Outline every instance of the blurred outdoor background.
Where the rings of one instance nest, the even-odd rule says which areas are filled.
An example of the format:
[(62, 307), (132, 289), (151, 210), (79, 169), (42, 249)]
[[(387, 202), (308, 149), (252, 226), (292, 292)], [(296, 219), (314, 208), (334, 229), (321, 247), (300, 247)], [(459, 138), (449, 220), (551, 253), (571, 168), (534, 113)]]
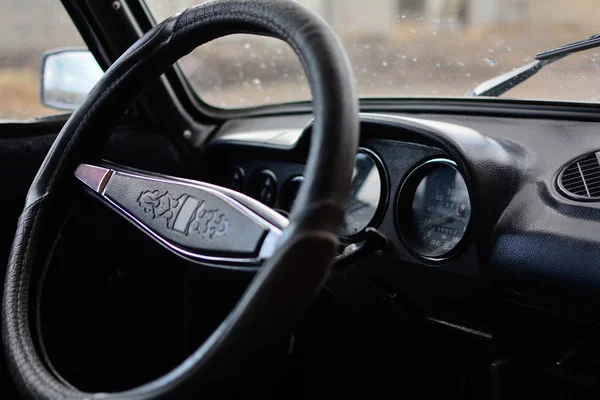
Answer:
[[(448, 97), (463, 96), (480, 82), (532, 61), (537, 52), (585, 38), (600, 31), (600, 23), (596, 21), (600, 4), (596, 0), (298, 0), (319, 13), (331, 24), (340, 37), (350, 57), (360, 97)], [(200, 97), (208, 103), (222, 107), (241, 107), (310, 98), (306, 80), (298, 62), (287, 46), (277, 40), (243, 35), (237, 35), (207, 44), (180, 61), (183, 71)], [(84, 45), (58, 0), (31, 1), (19, 0), (3, 0), (0, 4), (0, 119), (24, 119), (58, 113), (39, 104), (40, 59), (44, 51), (60, 47)], [(600, 49), (587, 51), (557, 62), (503, 97), (600, 102)], [(146, 0), (157, 22), (194, 4), (199, 0)]]

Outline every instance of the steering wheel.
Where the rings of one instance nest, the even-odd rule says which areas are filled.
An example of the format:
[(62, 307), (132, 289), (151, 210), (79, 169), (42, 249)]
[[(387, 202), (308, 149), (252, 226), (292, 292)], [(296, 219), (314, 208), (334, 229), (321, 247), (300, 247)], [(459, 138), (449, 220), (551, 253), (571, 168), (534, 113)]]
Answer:
[[(349, 190), (359, 135), (357, 100), (349, 62), (336, 36), (322, 19), (294, 1), (258, 0), (222, 0), (206, 3), (170, 17), (144, 35), (109, 68), (82, 105), (70, 118), (56, 139), (30, 187), (12, 246), (4, 288), (2, 320), (4, 350), (9, 368), (21, 393), (28, 397), (49, 399), (70, 398), (160, 398), (185, 395), (219, 365), (236, 362), (247, 348), (289, 331), (312, 300), (329, 271), (336, 249), (339, 231)], [(30, 326), (38, 304), (31, 289), (40, 279), (39, 269), (50, 256), (53, 242), (72, 203), (73, 193), (81, 185), (172, 252), (198, 263), (225, 268), (258, 268), (257, 274), (233, 310), (210, 337), (176, 369), (149, 383), (120, 393), (85, 393), (68, 384), (49, 370), (38, 355)], [(95, 163), (119, 118), (145, 86), (155, 80), (180, 58), (198, 46), (216, 38), (235, 33), (248, 33), (276, 37), (288, 43), (299, 57), (310, 81), (315, 116), (304, 182), (288, 221), (271, 209), (244, 195), (210, 184), (138, 171), (119, 166)]]

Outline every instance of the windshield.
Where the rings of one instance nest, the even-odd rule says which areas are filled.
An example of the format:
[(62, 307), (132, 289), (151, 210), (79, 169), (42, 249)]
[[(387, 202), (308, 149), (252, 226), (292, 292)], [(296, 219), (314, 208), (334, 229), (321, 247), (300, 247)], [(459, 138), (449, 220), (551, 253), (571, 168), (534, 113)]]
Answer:
[[(363, 98), (414, 97), (463, 97), (479, 83), (531, 62), (538, 52), (587, 37), (600, 31), (600, 25), (597, 21), (597, 0), (298, 0), (325, 18), (340, 37), (351, 61), (359, 95)], [(227, 108), (235, 108), (311, 99), (306, 79), (297, 58), (283, 42), (274, 39), (245, 35), (234, 35), (203, 46), (181, 60), (181, 68), (199, 97), (210, 105)], [(502, 95), (506, 98), (600, 102), (600, 49), (593, 49), (566, 58), (546, 67), (534, 77)], [(199, 0), (145, 0), (156, 21), (197, 4)]]

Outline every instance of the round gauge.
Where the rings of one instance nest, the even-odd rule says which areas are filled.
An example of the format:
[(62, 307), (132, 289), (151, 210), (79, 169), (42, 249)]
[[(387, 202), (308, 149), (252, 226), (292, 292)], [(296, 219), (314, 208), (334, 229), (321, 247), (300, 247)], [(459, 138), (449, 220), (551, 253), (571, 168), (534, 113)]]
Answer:
[(383, 167), (376, 155), (367, 149), (360, 149), (356, 156), (349, 198), (347, 202), (343, 224), (340, 234), (345, 237), (349, 237), (358, 235), (364, 231), (367, 227), (374, 224), (376, 219), (381, 213), (385, 205), (387, 189)]
[(281, 190), (279, 204), (281, 209), (289, 213), (291, 211), (300, 189), (304, 181), (304, 177), (301, 175), (297, 175), (288, 179), (284, 184)]
[(247, 191), (250, 196), (266, 205), (270, 207), (274, 205), (277, 193), (277, 181), (274, 173), (267, 169), (263, 169), (254, 173), (249, 182)]
[(442, 260), (456, 253), (468, 230), (471, 217), (471, 204), (467, 186), (463, 177), (456, 167), (455, 162), (444, 159), (434, 159), (425, 163), (413, 171), (402, 186), (398, 199), (397, 212), (401, 234), (411, 250), (424, 258), (435, 260)]

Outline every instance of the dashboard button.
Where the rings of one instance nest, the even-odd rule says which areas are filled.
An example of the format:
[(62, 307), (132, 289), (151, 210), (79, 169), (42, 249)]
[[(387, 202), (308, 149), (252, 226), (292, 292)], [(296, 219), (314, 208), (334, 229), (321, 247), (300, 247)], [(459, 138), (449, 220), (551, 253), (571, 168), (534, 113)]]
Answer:
[(275, 203), (277, 192), (277, 182), (274, 173), (267, 169), (255, 173), (249, 183), (248, 194), (255, 199), (270, 207), (272, 207)]

